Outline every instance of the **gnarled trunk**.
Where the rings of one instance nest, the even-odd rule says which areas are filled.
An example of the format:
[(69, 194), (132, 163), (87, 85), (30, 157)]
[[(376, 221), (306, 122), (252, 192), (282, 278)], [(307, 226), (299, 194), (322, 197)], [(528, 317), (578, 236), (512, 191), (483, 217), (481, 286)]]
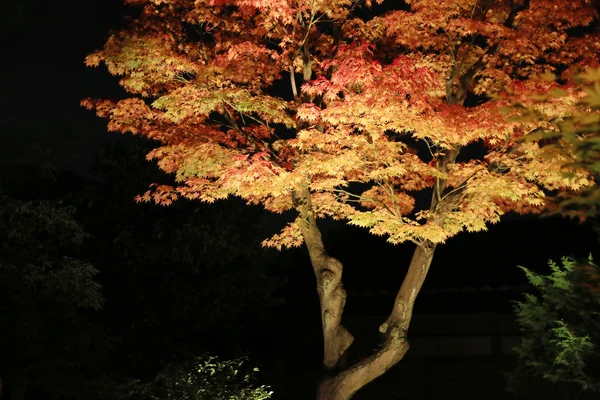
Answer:
[(361, 388), (383, 374), (402, 359), (409, 348), (407, 333), (412, 316), (414, 304), (432, 262), (435, 246), (418, 246), (414, 253), (407, 273), (395, 300), (392, 311), (387, 319), (379, 328), (382, 338), (381, 344), (375, 352), (348, 368), (331, 377), (327, 377), (321, 382), (317, 396), (317, 400), (348, 400)]
[(294, 202), (303, 219), (302, 232), (306, 243), (317, 282), (317, 289), (320, 301), (324, 349), (323, 363), (325, 376), (318, 389), (317, 400), (348, 400), (361, 388), (381, 375), (403, 358), (409, 347), (406, 335), (412, 316), (414, 304), (429, 269), (434, 253), (435, 245), (429, 243), (416, 248), (407, 273), (398, 293), (389, 317), (379, 328), (382, 338), (381, 344), (375, 352), (344, 370), (340, 364), (341, 358), (353, 342), (353, 337), (341, 323), (346, 294), (341, 280), (343, 267), (340, 261), (326, 253), (318, 227), (311, 206), (308, 188), (294, 192)]
[(335, 258), (328, 255), (325, 250), (322, 240), (320, 231), (317, 226), (310, 202), (310, 195), (307, 188), (294, 192), (294, 203), (299, 210), (303, 219), (302, 229), (303, 237), (308, 249), (311, 262), (316, 278), (321, 311), (322, 328), (324, 340), (324, 352), (323, 365), (326, 370), (334, 370), (342, 356), (355, 339), (341, 323), (342, 314), (346, 299), (346, 292), (341, 281), (343, 269), (341, 262)]

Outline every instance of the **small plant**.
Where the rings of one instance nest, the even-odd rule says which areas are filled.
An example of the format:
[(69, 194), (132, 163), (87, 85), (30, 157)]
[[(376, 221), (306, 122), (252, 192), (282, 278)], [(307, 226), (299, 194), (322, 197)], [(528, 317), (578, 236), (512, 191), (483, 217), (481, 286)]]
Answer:
[(256, 386), (252, 384), (255, 373), (259, 371), (258, 367), (249, 368), (247, 356), (231, 360), (219, 361), (217, 357), (211, 356), (204, 357), (196, 357), (188, 362), (169, 367), (158, 375), (154, 381), (148, 384), (137, 385), (129, 398), (137, 400), (253, 400), (263, 400), (270, 399), (273, 393), (267, 385)]

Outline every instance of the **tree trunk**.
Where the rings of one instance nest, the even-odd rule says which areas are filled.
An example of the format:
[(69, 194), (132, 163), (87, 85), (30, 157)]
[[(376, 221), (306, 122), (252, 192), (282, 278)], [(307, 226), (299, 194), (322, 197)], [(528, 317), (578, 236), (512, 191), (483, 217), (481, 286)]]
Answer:
[(303, 237), (308, 249), (311, 262), (316, 278), (321, 311), (322, 328), (324, 340), (324, 351), (323, 364), (326, 371), (334, 370), (338, 365), (339, 360), (353, 342), (354, 338), (345, 327), (341, 325), (342, 314), (346, 299), (346, 292), (341, 281), (343, 268), (341, 262), (335, 258), (328, 255), (325, 250), (320, 231), (317, 226), (311, 205), (309, 192), (307, 188), (294, 192), (293, 199), (303, 219), (302, 229)]
[(346, 369), (333, 376), (327, 377), (320, 384), (317, 395), (317, 400), (349, 400), (361, 388), (383, 374), (402, 359), (409, 348), (407, 333), (411, 319), (415, 301), (425, 279), (433, 258), (435, 246), (431, 244), (427, 246), (417, 246), (413, 256), (407, 273), (395, 300), (392, 311), (387, 319), (379, 328), (382, 338), (380, 346), (374, 353)]
[(341, 280), (343, 267), (340, 261), (326, 253), (311, 205), (308, 188), (294, 192), (294, 203), (303, 220), (302, 231), (316, 278), (321, 311), (322, 328), (324, 341), (324, 352), (323, 363), (325, 376), (318, 389), (317, 400), (348, 400), (361, 388), (381, 375), (403, 358), (409, 347), (406, 334), (411, 320), (415, 301), (424, 281), (432, 261), (435, 247), (431, 242), (416, 247), (409, 268), (397, 295), (391, 313), (385, 322), (379, 328), (382, 338), (379, 348), (372, 354), (348, 368), (343, 369), (340, 360), (352, 343), (354, 338), (341, 323), (346, 294)]

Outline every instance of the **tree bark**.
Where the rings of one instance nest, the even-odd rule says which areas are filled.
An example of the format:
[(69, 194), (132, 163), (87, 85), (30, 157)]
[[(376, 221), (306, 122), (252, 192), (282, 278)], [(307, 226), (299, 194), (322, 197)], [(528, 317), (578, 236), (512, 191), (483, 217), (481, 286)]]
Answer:
[(325, 377), (320, 384), (317, 393), (317, 400), (346, 400), (351, 398), (358, 390), (384, 373), (403, 358), (409, 347), (407, 332), (412, 316), (415, 301), (430, 267), (436, 245), (428, 242), (416, 247), (406, 275), (397, 295), (390, 315), (379, 328), (382, 338), (379, 348), (372, 354), (346, 369), (341, 369), (340, 359), (351, 345), (354, 338), (341, 323), (346, 294), (341, 280), (343, 267), (340, 261), (326, 253), (311, 205), (308, 187), (296, 191), (293, 196), (294, 202), (303, 220), (302, 232), (316, 277), (318, 294), (320, 301), (324, 349), (323, 364)]
[(326, 377), (320, 384), (317, 395), (317, 400), (349, 400), (361, 388), (383, 374), (402, 359), (409, 348), (407, 333), (412, 316), (415, 301), (427, 274), (432, 261), (435, 248), (435, 244), (428, 244), (424, 246), (417, 246), (412, 258), (408, 271), (397, 295), (390, 315), (379, 328), (382, 338), (380, 346), (374, 353), (334, 376)]
[(302, 230), (303, 237), (307, 247), (317, 282), (317, 290), (320, 301), (322, 327), (324, 342), (324, 351), (323, 364), (326, 371), (331, 371), (337, 368), (341, 357), (351, 345), (354, 339), (347, 329), (341, 323), (342, 315), (346, 299), (346, 292), (341, 281), (343, 269), (341, 262), (335, 258), (328, 255), (323, 244), (321, 234), (315, 219), (310, 200), (310, 194), (308, 188), (296, 190), (293, 195), (293, 200), (303, 219)]

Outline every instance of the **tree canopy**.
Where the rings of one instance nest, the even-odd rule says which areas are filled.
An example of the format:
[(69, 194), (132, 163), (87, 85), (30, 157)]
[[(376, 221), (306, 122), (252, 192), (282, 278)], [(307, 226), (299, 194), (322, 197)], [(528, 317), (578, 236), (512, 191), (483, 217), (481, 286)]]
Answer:
[[(597, 44), (593, 35), (569, 35), (571, 28), (590, 26), (597, 13), (586, 0), (556, 6), (555, 2), (413, 1), (410, 10), (393, 10), (366, 20), (354, 11), (362, 2), (344, 1), (139, 1), (126, 1), (143, 8), (128, 30), (113, 33), (103, 49), (87, 57), (88, 66), (104, 62), (112, 74), (122, 75), (121, 84), (133, 96), (118, 102), (86, 100), (82, 103), (110, 120), (108, 129), (144, 135), (164, 144), (147, 156), (158, 159), (160, 168), (177, 175), (178, 187), (158, 185), (138, 199), (168, 204), (180, 196), (209, 202), (235, 195), (279, 213), (293, 208), (292, 191), (308, 186), (316, 216), (343, 219), (389, 238), (392, 243), (429, 241), (439, 243), (463, 230), (480, 231), (506, 211), (536, 211), (544, 204), (544, 189), (577, 188), (590, 184), (583, 173), (567, 180), (558, 173), (560, 163), (569, 160), (568, 155), (556, 154), (541, 161), (545, 151), (536, 143), (521, 144), (517, 139), (535, 126), (506, 122), (497, 110), (508, 103), (503, 98), (464, 105), (469, 93), (484, 96), (507, 85), (513, 90), (513, 99), (559, 86), (555, 83), (532, 78), (563, 65), (572, 65), (561, 73), (567, 79), (577, 67), (594, 63)], [(302, 240), (297, 220), (265, 244), (278, 247), (299, 245)], [(484, 158), (454, 162), (461, 147), (481, 142), (487, 151)], [(545, 106), (549, 115), (567, 114), (578, 94), (570, 90), (569, 97)], [(431, 209), (415, 207), (415, 191), (436, 189), (436, 205)], [(274, 94), (283, 79), (291, 79), (293, 99), (288, 101)], [(419, 141), (427, 145), (427, 152), (417, 150)], [(350, 183), (366, 184), (349, 191)], [(305, 73), (298, 88), (299, 73)], [(289, 129), (297, 129), (290, 139)]]

